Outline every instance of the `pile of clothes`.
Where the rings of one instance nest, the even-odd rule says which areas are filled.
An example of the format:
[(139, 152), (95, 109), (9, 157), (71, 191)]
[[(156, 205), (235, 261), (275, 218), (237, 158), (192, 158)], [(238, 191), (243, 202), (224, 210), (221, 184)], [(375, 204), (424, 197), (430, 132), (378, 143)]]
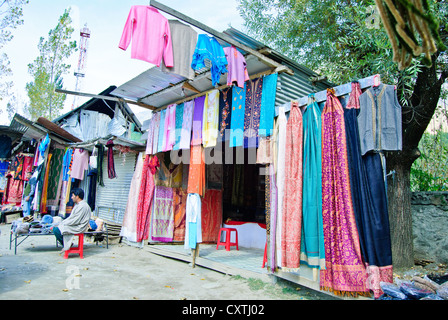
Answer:
[(21, 219), (18, 219), (12, 222), (12, 232), (19, 234), (37, 233), (46, 234), (51, 234), (52, 232), (51, 228), (58, 225), (62, 220), (62, 218), (57, 216), (53, 217), (50, 215), (44, 215), (41, 220), (36, 220), (31, 216), (27, 216)]
[(448, 300), (448, 275), (444, 277), (426, 275), (423, 277), (415, 276), (410, 280), (396, 280), (397, 284), (391, 283), (381, 282), (380, 285), (384, 293), (377, 300)]

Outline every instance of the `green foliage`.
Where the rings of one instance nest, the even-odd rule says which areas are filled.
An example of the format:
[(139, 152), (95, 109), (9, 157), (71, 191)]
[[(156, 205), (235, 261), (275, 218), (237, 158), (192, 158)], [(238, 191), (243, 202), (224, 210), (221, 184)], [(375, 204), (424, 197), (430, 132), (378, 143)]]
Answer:
[[(4, 47), (7, 43), (13, 39), (12, 30), (23, 24), (23, 6), (29, 2), (28, 0), (3, 0), (0, 4), (0, 49)], [(8, 96), (13, 85), (12, 81), (7, 79), (12, 75), (12, 71), (10, 67), (10, 62), (6, 53), (0, 53), (0, 101)]]
[(448, 172), (447, 168), (448, 158), (448, 133), (444, 132), (439, 128), (435, 134), (425, 133), (422, 138), (419, 144), (419, 150), (421, 151), (421, 155), (413, 164), (411, 171), (411, 191), (448, 191)]
[(30, 114), (32, 121), (41, 116), (45, 117), (51, 120), (58, 116), (63, 107), (66, 96), (65, 94), (55, 93), (55, 88), (62, 88), (63, 84), (63, 75), (68, 73), (70, 66), (64, 62), (76, 51), (76, 41), (71, 41), (71, 36), (74, 30), (71, 25), (70, 10), (68, 9), (61, 16), (56, 27), (49, 32), (47, 40), (41, 37), (38, 46), (40, 54), (28, 67), (29, 72), (34, 78), (33, 82), (27, 83), (26, 87), (30, 101), (27, 112)]

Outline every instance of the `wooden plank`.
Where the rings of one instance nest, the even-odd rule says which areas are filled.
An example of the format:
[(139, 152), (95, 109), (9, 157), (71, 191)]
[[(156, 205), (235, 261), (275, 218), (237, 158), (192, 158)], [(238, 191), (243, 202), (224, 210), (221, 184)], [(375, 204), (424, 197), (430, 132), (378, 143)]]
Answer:
[(92, 98), (101, 99), (118, 102), (123, 101), (129, 104), (133, 104), (147, 109), (154, 110), (156, 109), (156, 107), (143, 103), (121, 98), (111, 96), (107, 96), (94, 94), (79, 92), (60, 89), (55, 89), (55, 92), (59, 93), (75, 95)]

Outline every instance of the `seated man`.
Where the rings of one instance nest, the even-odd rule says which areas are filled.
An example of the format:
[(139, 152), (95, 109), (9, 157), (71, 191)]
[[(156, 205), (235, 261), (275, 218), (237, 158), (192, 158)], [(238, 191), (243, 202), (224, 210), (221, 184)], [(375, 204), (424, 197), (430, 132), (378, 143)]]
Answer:
[(91, 215), (91, 211), (90, 207), (84, 199), (84, 193), (82, 189), (78, 188), (74, 188), (71, 192), (71, 198), (74, 202), (74, 206), (71, 213), (69, 217), (62, 221), (55, 227), (53, 227), (53, 232), (56, 238), (63, 246), (62, 252), (68, 250), (71, 246), (75, 234), (84, 233), (88, 228)]

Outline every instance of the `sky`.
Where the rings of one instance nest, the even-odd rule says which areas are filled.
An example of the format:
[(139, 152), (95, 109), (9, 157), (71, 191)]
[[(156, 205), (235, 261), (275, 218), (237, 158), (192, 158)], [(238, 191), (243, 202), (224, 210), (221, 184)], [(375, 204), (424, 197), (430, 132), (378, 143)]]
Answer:
[[(125, 52), (117, 47), (131, 6), (136, 5), (149, 5), (150, 0), (30, 0), (29, 4), (24, 6), (23, 14), (24, 24), (12, 31), (14, 38), (1, 49), (9, 58), (13, 75), (10, 79), (14, 82), (13, 92), (19, 100), (19, 108), (18, 113), (24, 114), (20, 109), (22, 105), (28, 101), (25, 85), (33, 80), (28, 71), (28, 64), (33, 62), (39, 55), (37, 47), (40, 37), (47, 38), (48, 32), (56, 27), (58, 19), (63, 13), (66, 8), (71, 7), (72, 26), (75, 30), (71, 38), (79, 43), (80, 38), (79, 31), (86, 23), (91, 33), (88, 43), (85, 72), (85, 76), (80, 85), (80, 91), (88, 93), (97, 94), (112, 85), (119, 86), (132, 79), (153, 66), (147, 62), (130, 58), (130, 47)], [(159, 2), (192, 18), (218, 31), (223, 31), (230, 26), (242, 31), (244, 22), (237, 9), (238, 1), (234, 0), (223, 1), (213, 0), (159, 0)], [(68, 63), (72, 66), (70, 72), (63, 77), (64, 83), (64, 89), (74, 91), (76, 84), (76, 78), (73, 73), (77, 68), (79, 51), (72, 55)], [(74, 99), (74, 95), (67, 95), (66, 104), (62, 113), (70, 111)], [(9, 99), (4, 99), (0, 104), (0, 108), (6, 115), (6, 105)], [(147, 110), (140, 107), (129, 105), (136, 114)], [(4, 115), (0, 119), (0, 124), (9, 125), (10, 121)], [(79, 106), (90, 98), (78, 98)], [(169, 19), (174, 19), (169, 14), (159, 11)]]

